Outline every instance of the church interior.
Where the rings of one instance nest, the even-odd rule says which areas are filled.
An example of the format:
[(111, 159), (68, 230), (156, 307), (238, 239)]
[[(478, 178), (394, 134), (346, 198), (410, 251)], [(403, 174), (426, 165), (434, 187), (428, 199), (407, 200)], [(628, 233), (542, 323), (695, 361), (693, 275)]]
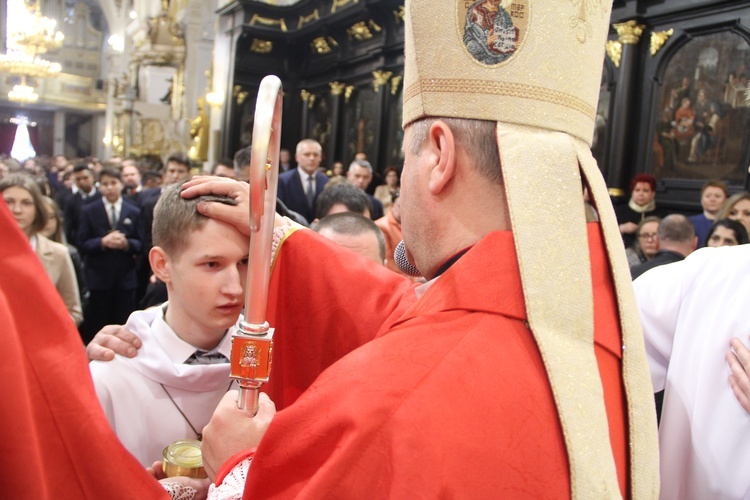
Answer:
[[(0, 67), (0, 154), (10, 155), (19, 127), (25, 127), (36, 155), (63, 155), (69, 158), (163, 158), (175, 151), (188, 153), (195, 171), (208, 171), (214, 162), (250, 144), (258, 84), (267, 73), (281, 77), (284, 89), (282, 147), (292, 151), (299, 140), (310, 136), (322, 144), (324, 168), (338, 161), (349, 163), (356, 153), (365, 153), (378, 174), (403, 164), (401, 116), (403, 66), (404, 0), (161, 0), (7, 0), (0, 3)], [(592, 148), (614, 201), (627, 200), (630, 178), (644, 172), (657, 178), (657, 199), (662, 207), (687, 212), (700, 212), (700, 186), (710, 179), (722, 179), (734, 193), (748, 188), (749, 143), (747, 90), (750, 58), (750, 2), (703, 0), (614, 0)], [(703, 114), (713, 122), (708, 134), (697, 128)], [(683, 104), (695, 118), (684, 119)]]

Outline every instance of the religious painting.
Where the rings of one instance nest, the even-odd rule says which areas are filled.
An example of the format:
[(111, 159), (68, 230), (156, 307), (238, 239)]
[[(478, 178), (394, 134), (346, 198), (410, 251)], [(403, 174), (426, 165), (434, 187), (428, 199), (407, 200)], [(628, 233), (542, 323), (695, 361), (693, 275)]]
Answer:
[(745, 96), (749, 76), (750, 46), (745, 38), (736, 33), (728, 31), (693, 37), (672, 55), (666, 66), (659, 95), (652, 146), (654, 175), (659, 179), (670, 178), (704, 180), (718, 178), (733, 184), (744, 184), (747, 159), (747, 121), (750, 116)]
[(528, 0), (458, 0), (459, 4), (457, 11), (457, 23), (464, 47), (475, 60), (485, 65), (494, 65), (504, 62), (515, 54), (522, 42), (528, 24), (529, 10)]

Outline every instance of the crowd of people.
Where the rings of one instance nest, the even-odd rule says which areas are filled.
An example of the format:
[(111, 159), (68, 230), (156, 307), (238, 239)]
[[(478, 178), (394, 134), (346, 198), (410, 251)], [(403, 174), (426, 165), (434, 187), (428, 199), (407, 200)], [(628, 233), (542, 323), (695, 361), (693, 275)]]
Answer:
[[(106, 162), (93, 158), (39, 157), (31, 158), (21, 163), (9, 157), (0, 158), (0, 191), (45, 267), (86, 344), (104, 325), (125, 323), (132, 311), (166, 302), (166, 286), (153, 273), (147, 257), (152, 246), (153, 211), (165, 188), (189, 179), (193, 171), (186, 155), (173, 153), (162, 162), (114, 158)], [(387, 184), (377, 185), (371, 166), (362, 153), (358, 154), (344, 174), (335, 178), (330, 187), (343, 182), (347, 187), (334, 189), (318, 204), (318, 190), (322, 193), (333, 173), (321, 166), (321, 147), (315, 140), (300, 141), (295, 157), (296, 167), (285, 154), (287, 176), (278, 195), (283, 212), (306, 227), (328, 214), (344, 210), (359, 212), (374, 220), (382, 219), (381, 226), (375, 233), (379, 241), (387, 235), (388, 253), (379, 261), (399, 273), (392, 257), (395, 246), (401, 238), (399, 210), (389, 211), (394, 199), (398, 197), (398, 170), (390, 166), (385, 174)], [(216, 161), (206, 174), (233, 179), (244, 178), (244, 169), (249, 163), (250, 148), (236, 155), (243, 165), (235, 170), (235, 160), (223, 158)], [(315, 192), (306, 193), (309, 188), (297, 182), (306, 170), (312, 172), (317, 180)], [(346, 208), (353, 203), (362, 205), (361, 209)], [(377, 189), (380, 194), (378, 198), (369, 193)], [(380, 188), (385, 188), (387, 196), (383, 195)]]
[[(137, 334), (144, 348), (135, 358), (118, 355), (112, 363), (105, 360), (91, 362), (91, 371), (97, 395), (118, 438), (144, 467), (152, 464), (167, 441), (194, 437), (200, 439), (223, 395), (235, 385), (228, 381), (229, 336), (225, 334), (240, 315), (243, 295), (240, 275), (245, 272), (247, 236), (209, 218), (209, 231), (197, 207), (203, 201), (222, 201), (215, 197), (193, 199), (188, 212), (178, 206), (183, 202), (179, 193), (191, 176), (190, 163), (180, 154), (168, 156), (164, 167), (146, 171), (138, 161), (68, 161), (63, 157), (33, 159), (21, 165), (4, 158), (0, 190), (7, 205), (50, 277), (86, 344), (101, 330), (90, 349), (95, 360), (110, 340), (106, 325), (127, 325), (125, 331)], [(364, 257), (365, 262), (349, 256), (360, 271), (372, 263), (407, 277), (393, 257), (395, 247), (402, 240), (398, 169), (388, 167), (384, 172), (385, 184), (374, 186), (372, 165), (360, 154), (341, 175), (330, 177), (322, 166), (321, 146), (311, 138), (299, 142), (294, 160), (282, 175), (286, 186), (279, 191), (279, 211), (298, 228), (308, 226), (329, 241)], [(750, 194), (742, 192), (729, 196), (727, 187), (721, 180), (706, 181), (701, 190), (702, 213), (691, 216), (666, 212), (655, 205), (656, 181), (651, 175), (641, 174), (632, 179), (629, 203), (614, 207), (633, 280), (655, 267), (681, 261), (698, 248), (748, 244)], [(188, 266), (174, 258), (195, 248), (203, 252), (215, 242), (223, 242), (212, 254), (223, 269), (233, 269), (230, 279), (224, 271), (190, 276)], [(207, 173), (216, 178), (246, 180), (251, 150), (239, 150), (234, 160), (219, 159)], [(267, 419), (290, 402), (277, 395), (274, 404), (263, 398)], [(655, 384), (656, 418), (661, 421), (665, 384)], [(220, 306), (225, 315), (221, 322), (209, 324), (218, 297), (231, 298)], [(137, 421), (158, 422), (147, 435), (139, 424), (133, 426), (133, 411), (142, 413)], [(646, 349), (652, 363), (652, 339), (646, 330)], [(372, 221), (378, 200), (385, 215)], [(228, 257), (227, 242), (234, 239), (235, 256)], [(157, 388), (168, 396), (150, 400)], [(189, 236), (175, 239), (177, 233), (195, 234), (196, 244)], [(647, 313), (659, 320), (659, 310)], [(231, 206), (235, 201), (227, 197), (224, 202)]]
[(632, 275), (634, 279), (647, 270), (660, 265), (681, 260), (698, 248), (740, 245), (748, 243), (748, 234), (750, 230), (750, 193), (742, 191), (731, 195), (725, 182), (715, 179), (705, 182), (701, 188), (700, 197), (701, 213), (687, 216), (657, 207), (656, 200), (657, 179), (649, 174), (639, 174), (632, 179), (630, 185), (630, 196), (629, 201), (614, 207)]
[[(281, 156), (266, 320), (274, 328), (273, 371), (254, 413), (241, 408), (229, 374), (230, 343), (244, 304), (247, 268), (268, 263), (249, 262), (250, 148), (212, 166), (211, 175), (194, 178), (184, 155), (170, 155), (158, 171), (161, 187), (146, 187), (143, 166), (132, 160), (101, 162), (35, 161), (2, 174), (0, 316), (5, 355), (0, 370), (2, 441), (6, 452), (4, 493), (11, 498), (272, 498), (745, 498), (750, 490), (746, 472), (750, 462), (750, 354), (743, 306), (750, 288), (746, 221), (750, 221), (750, 199), (743, 192), (730, 197), (721, 182), (708, 182), (701, 193), (702, 219), (663, 213), (655, 202), (656, 180), (645, 174), (633, 179), (629, 203), (614, 208), (590, 148), (600, 81), (599, 72), (580, 71), (601, 65), (610, 11), (561, 26), (558, 19), (581, 19), (576, 2), (481, 0), (461, 8), (446, 0), (406, 0), (403, 166), (400, 178), (388, 169), (376, 197), (373, 167), (362, 154), (326, 171), (319, 142), (306, 138)], [(166, 477), (159, 452), (173, 440), (201, 440), (201, 464), (209, 478)], [(257, 346), (248, 341), (238, 364), (258, 367)], [(452, 24), (462, 36), (442, 37), (437, 58), (433, 33)], [(81, 332), (94, 336), (83, 351), (75, 332), (82, 308)], [(160, 305), (125, 314), (143, 296)], [(699, 240), (731, 247), (694, 251)], [(388, 266), (395, 243), (399, 273)], [(45, 246), (62, 273), (55, 279)], [(75, 254), (82, 256), (82, 273), (76, 274)], [(48, 241), (47, 233), (76, 247)]]

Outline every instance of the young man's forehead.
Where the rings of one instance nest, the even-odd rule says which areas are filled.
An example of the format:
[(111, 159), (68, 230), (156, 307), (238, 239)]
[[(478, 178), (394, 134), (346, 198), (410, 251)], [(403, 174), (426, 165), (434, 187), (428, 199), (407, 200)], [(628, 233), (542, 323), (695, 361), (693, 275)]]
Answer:
[(171, 161), (167, 163), (167, 169), (172, 169), (176, 170), (177, 169), (187, 171), (188, 167), (185, 165), (177, 162)]

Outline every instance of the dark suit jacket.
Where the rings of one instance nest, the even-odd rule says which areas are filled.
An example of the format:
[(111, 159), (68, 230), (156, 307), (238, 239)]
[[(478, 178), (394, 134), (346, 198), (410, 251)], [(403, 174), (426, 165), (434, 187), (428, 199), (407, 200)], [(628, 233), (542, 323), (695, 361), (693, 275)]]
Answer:
[(91, 290), (130, 290), (136, 288), (135, 256), (142, 250), (140, 211), (137, 207), (126, 200), (123, 200), (121, 212), (115, 228), (125, 234), (130, 246), (128, 250), (116, 250), (106, 249), (101, 246), (101, 238), (111, 231), (110, 223), (102, 200), (98, 202), (85, 205), (81, 210), (78, 237), (79, 248), (84, 257), (87, 284)]
[(376, 220), (382, 218), (384, 215), (384, 211), (383, 207), (382, 202), (373, 196), (367, 193), (368, 198), (369, 198), (373, 208), (371, 214), (371, 220)]
[(307, 198), (297, 168), (278, 175), (278, 198), (290, 209), (300, 214), (307, 219), (308, 222), (312, 222), (315, 218), (315, 201), (329, 179), (327, 176), (319, 172), (315, 173), (316, 191), (315, 198), (312, 208), (308, 206)]
[(652, 259), (641, 264), (631, 268), (631, 278), (634, 280), (647, 271), (651, 269), (659, 266), (676, 262), (683, 260), (685, 257), (679, 253), (667, 250), (659, 250)]
[(94, 201), (101, 200), (102, 196), (97, 189), (94, 194), (88, 197), (84, 200), (80, 191), (77, 192), (68, 198), (66, 204), (64, 212), (64, 225), (67, 241), (77, 246), (77, 236), (79, 225), (79, 218), (82, 207)]

